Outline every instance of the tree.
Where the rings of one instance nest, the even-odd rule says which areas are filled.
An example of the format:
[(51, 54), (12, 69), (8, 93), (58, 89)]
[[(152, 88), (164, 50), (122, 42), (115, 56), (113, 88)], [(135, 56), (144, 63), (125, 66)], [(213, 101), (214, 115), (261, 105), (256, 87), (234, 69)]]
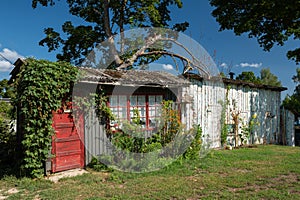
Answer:
[(300, 68), (297, 68), (296, 73), (297, 74), (293, 76), (293, 80), (297, 85), (295, 89), (293, 94), (290, 96), (291, 95), (287, 95), (283, 101), (283, 106), (287, 109), (293, 112), (295, 115), (300, 116)]
[(257, 84), (261, 83), (261, 81), (258, 76), (257, 78), (254, 73), (251, 71), (246, 71), (244, 72), (243, 72), (236, 77), (237, 80), (240, 80), (248, 82), (257, 83)]
[(236, 77), (237, 80), (243, 80), (241, 81), (251, 82), (257, 84), (262, 84), (272, 86), (280, 87), (282, 86), (281, 83), (276, 75), (272, 74), (269, 68), (262, 68), (260, 72), (260, 76), (255, 76), (254, 72), (250, 71), (247, 71), (243, 72)]
[(0, 97), (5, 98), (11, 98), (15, 96), (15, 93), (13, 87), (8, 84), (8, 80), (6, 79), (4, 79), (0, 81)]
[[(240, 35), (247, 32), (250, 38), (255, 37), (260, 45), (265, 51), (269, 51), (275, 44), (282, 46), (289, 39), (299, 40), (300, 36), (300, 0), (285, 0), (287, 1), (274, 0), (210, 0), (210, 4), (215, 8), (212, 13), (216, 20), (220, 25), (220, 31), (226, 30), (233, 30), (236, 35)], [(298, 65), (300, 61), (300, 47), (287, 52), (287, 58), (294, 60)]]
[[(107, 43), (114, 44), (114, 39), (113, 35), (120, 33), (124, 38), (124, 31), (129, 28), (146, 27), (159, 27), (170, 28), (177, 31), (184, 31), (188, 26), (188, 22), (179, 23), (171, 25), (170, 6), (175, 6), (179, 8), (183, 6), (181, 0), (96, 0), (68, 0), (69, 12), (73, 15), (84, 19), (86, 23), (76, 26), (70, 21), (66, 21), (62, 26), (62, 31), (67, 37), (65, 40), (60, 33), (51, 28), (44, 29), (46, 37), (38, 43), (42, 46), (48, 46), (48, 52), (62, 49), (62, 53), (57, 54), (57, 59), (77, 64), (81, 64), (88, 54), (99, 44), (103, 41), (109, 41)], [(151, 49), (144, 50), (137, 55), (136, 51), (122, 57), (124, 48), (123, 43), (121, 43), (121, 52), (117, 52), (117, 49), (112, 45), (109, 48), (110, 53), (114, 55), (114, 68), (125, 69), (129, 67), (136, 60), (141, 57), (141, 54), (147, 54), (147, 59), (140, 61), (143, 64), (151, 62), (165, 53), (162, 51), (151, 54)], [(36, 8), (39, 4), (43, 6), (55, 6), (55, 0), (32, 0), (32, 7)], [(131, 60), (127, 59), (131, 55)]]
[(270, 68), (265, 68), (260, 71), (260, 79), (262, 84), (268, 85), (281, 87), (282, 85), (280, 81), (279, 81), (277, 76), (276, 76), (270, 72)]

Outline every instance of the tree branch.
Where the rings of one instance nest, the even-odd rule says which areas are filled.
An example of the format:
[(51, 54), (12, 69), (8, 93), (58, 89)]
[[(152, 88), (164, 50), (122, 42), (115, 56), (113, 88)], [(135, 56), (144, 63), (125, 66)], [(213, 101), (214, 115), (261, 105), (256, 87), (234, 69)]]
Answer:
[[(151, 55), (166, 55), (176, 57), (180, 59), (181, 60), (186, 62), (186, 66), (184, 66), (190, 69), (184, 69), (184, 73), (189, 70), (195, 68), (200, 71), (204, 74), (210, 77), (210, 75), (208, 67), (198, 59), (197, 59), (191, 51), (186, 47), (175, 39), (162, 37), (161, 35), (154, 35), (153, 37), (149, 37), (146, 42), (147, 43), (130, 57), (130, 58), (117, 68), (117, 70), (125, 69), (132, 65), (137, 59), (139, 57)], [(174, 43), (183, 49), (184, 49), (186, 53), (190, 56), (191, 56), (191, 59), (188, 58), (184, 56), (166, 51), (160, 51), (144, 52), (152, 45), (158, 41), (170, 41)]]
[[(114, 58), (114, 62), (115, 61), (117, 65), (121, 65), (123, 62), (119, 56), (118, 52), (117, 51), (114, 43), (114, 39), (112, 33), (110, 25), (109, 5), (109, 0), (104, 0), (103, 9), (104, 7), (104, 25), (106, 34), (108, 38), (108, 42), (110, 51)], [(98, 11), (99, 10), (94, 9), (95, 12), (101, 15), (103, 14)]]
[(161, 38), (161, 35), (156, 35), (152, 37), (149, 37), (147, 41), (146, 40), (146, 44), (131, 56), (131, 58), (130, 58), (124, 63), (117, 68), (117, 70), (125, 69), (132, 65), (136, 61), (138, 57), (140, 57), (144, 54), (146, 49), (147, 49), (157, 41)]
[[(209, 76), (209, 73), (204, 70), (191, 60), (185, 57), (175, 53), (164, 51), (153, 51), (149, 52), (143, 52), (136, 57), (139, 57), (153, 55), (166, 55), (170, 56), (174, 58), (175, 57), (180, 59), (181, 60), (187, 62), (185, 63), (189, 63), (186, 65), (192, 65), (191, 67), (193, 66), (203, 73), (204, 74), (208, 76)], [(185, 66), (188, 67), (190, 66)]]
[(122, 5), (120, 15), (120, 23), (119, 21), (120, 33), (121, 38), (120, 51), (122, 55), (124, 52), (124, 36), (125, 38), (124, 31), (125, 31), (124, 28), (124, 24), (125, 18), (124, 13), (126, 8), (127, 0), (123, 0), (122, 3)]

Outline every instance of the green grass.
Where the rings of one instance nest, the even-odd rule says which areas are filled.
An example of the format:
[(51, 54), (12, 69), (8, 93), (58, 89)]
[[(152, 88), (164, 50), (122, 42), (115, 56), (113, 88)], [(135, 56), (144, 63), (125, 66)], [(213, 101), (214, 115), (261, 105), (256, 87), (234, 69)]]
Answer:
[[(88, 199), (92, 200), (101, 199), (300, 199), (300, 147), (292, 147), (269, 145), (253, 148), (247, 148), (232, 150), (216, 150), (212, 151), (203, 159), (196, 161), (184, 161), (183, 163), (177, 162), (159, 171), (148, 173), (135, 174), (133, 173), (125, 173), (116, 171), (107, 173), (91, 171), (87, 174), (71, 178), (67, 178), (60, 180), (57, 184), (44, 180), (33, 180), (26, 178), (18, 179), (12, 176), (3, 177), (0, 181), (0, 193), (8, 199)], [(15, 187), (19, 192), (12, 194), (8, 194), (7, 191)]]

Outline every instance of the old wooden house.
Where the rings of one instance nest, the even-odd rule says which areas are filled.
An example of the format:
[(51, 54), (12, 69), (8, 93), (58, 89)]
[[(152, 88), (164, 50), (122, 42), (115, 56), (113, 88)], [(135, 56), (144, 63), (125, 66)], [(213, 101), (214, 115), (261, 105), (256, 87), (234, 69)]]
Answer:
[[(235, 146), (234, 131), (235, 126), (237, 124), (239, 137), (243, 136), (243, 129), (252, 126), (252, 131), (248, 129), (250, 134), (244, 142), (248, 144), (278, 144), (280, 135), (280, 114), (281, 92), (287, 89), (283, 87), (277, 87), (265, 85), (261, 85), (227, 78), (205, 79), (196, 75), (187, 75), (187, 78), (190, 80), (191, 84), (183, 90), (183, 96), (190, 96), (194, 100), (186, 104), (182, 117), (183, 122), (189, 127), (193, 124), (200, 124), (206, 137), (206, 141), (214, 148), (221, 147), (221, 136), (222, 120), (228, 129), (228, 135), (225, 144)], [(238, 125), (233, 119), (233, 115), (238, 116)], [(241, 144), (241, 138), (237, 139), (237, 145)], [(224, 112), (223, 117), (221, 112)]]
[[(118, 71), (103, 69), (80, 68), (84, 75), (73, 90), (79, 95), (84, 96), (91, 92), (95, 92), (100, 86), (107, 96), (110, 109), (117, 119), (116, 125), (112, 121), (108, 126), (115, 127), (122, 120), (131, 120), (134, 114), (134, 110), (138, 110), (140, 118), (146, 132), (155, 130), (157, 119), (160, 115), (161, 100), (172, 100), (180, 112), (181, 120), (187, 130), (195, 124), (199, 124), (203, 131), (203, 141), (212, 148), (221, 148), (221, 133), (225, 126), (227, 134), (223, 145), (258, 144), (278, 144), (282, 139), (282, 134), (280, 128), (280, 116), (281, 92), (287, 88), (255, 84), (227, 78), (213, 78), (207, 79), (195, 74), (187, 74), (183, 76), (177, 76), (166, 72), (137, 70), (123, 71)], [(48, 160), (45, 166), (47, 172), (56, 172), (85, 166), (91, 161), (92, 157), (108, 153), (110, 149), (110, 142), (106, 135), (106, 122), (98, 121), (94, 110), (77, 119), (78, 126), (71, 110), (63, 108), (53, 113), (53, 127), (55, 131), (55, 136), (53, 136), (51, 152), (54, 156)], [(236, 140), (234, 130), (237, 126), (239, 136)], [(16, 64), (16, 68), (22, 66), (20, 59)], [(17, 123), (20, 128), (23, 119), (19, 119)], [(234, 116), (238, 117), (238, 121), (234, 121)], [(250, 135), (245, 136), (245, 129)], [(19, 128), (18, 135), (23, 132)], [(12, 72), (17, 73), (17, 69)]]

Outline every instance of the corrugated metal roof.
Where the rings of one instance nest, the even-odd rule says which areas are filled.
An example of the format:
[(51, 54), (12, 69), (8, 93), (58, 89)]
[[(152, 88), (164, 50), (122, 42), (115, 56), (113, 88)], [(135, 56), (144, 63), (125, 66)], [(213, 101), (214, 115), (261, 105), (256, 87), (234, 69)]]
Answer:
[(179, 87), (189, 85), (190, 83), (188, 80), (182, 77), (179, 77), (173, 74), (162, 71), (135, 70), (112, 70), (106, 69), (84, 68), (79, 68), (82, 73), (82, 77), (80, 82), (84, 82), (104, 84), (121, 85), (143, 86), (162, 87)]

